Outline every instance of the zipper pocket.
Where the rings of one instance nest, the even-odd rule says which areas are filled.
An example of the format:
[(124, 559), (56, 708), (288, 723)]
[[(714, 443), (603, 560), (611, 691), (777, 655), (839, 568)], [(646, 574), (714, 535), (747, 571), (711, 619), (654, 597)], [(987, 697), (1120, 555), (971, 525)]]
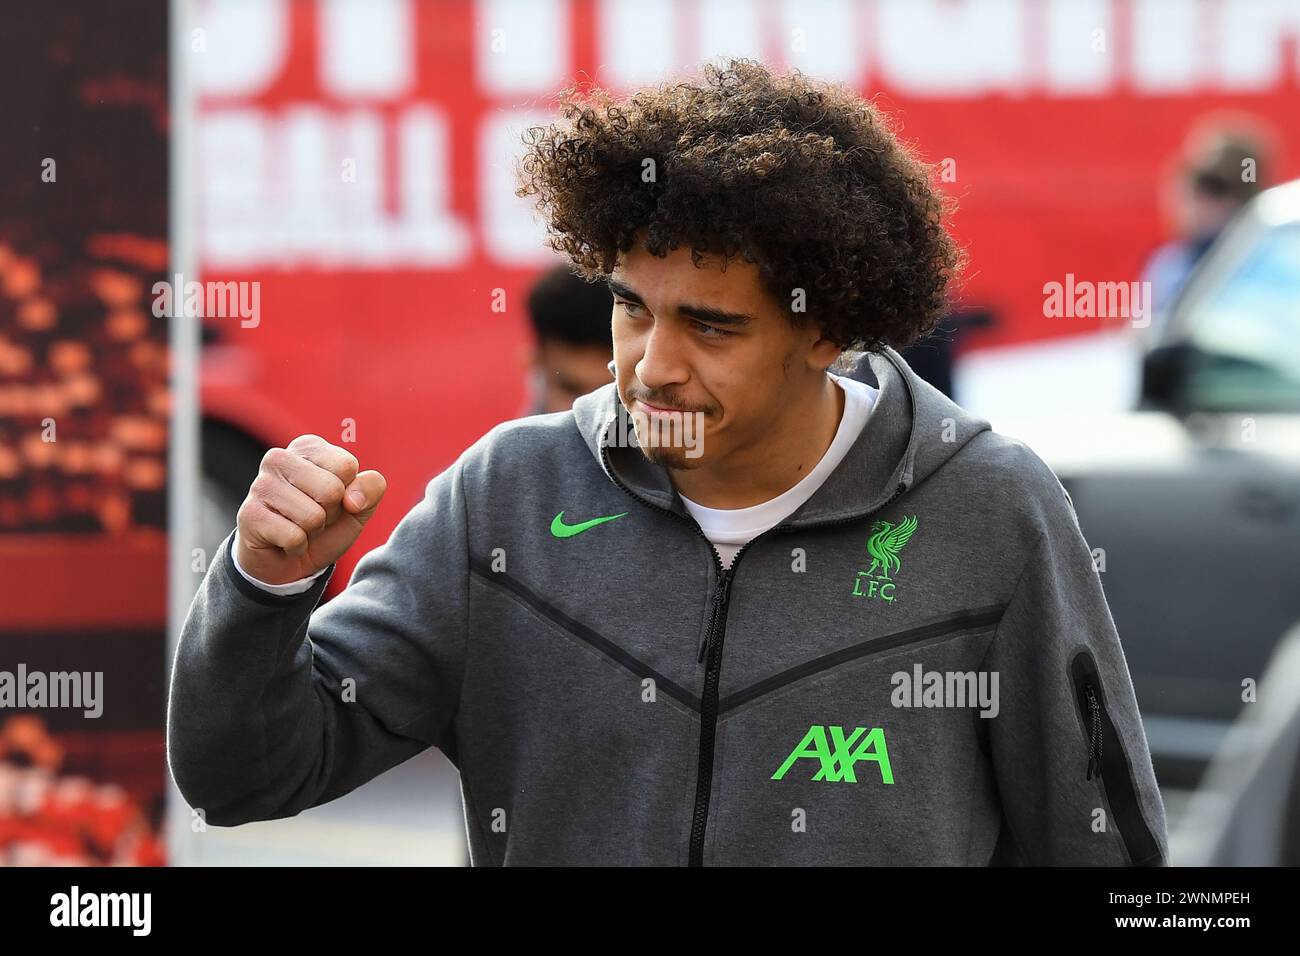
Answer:
[(1107, 710), (1103, 687), (1095, 662), (1090, 652), (1083, 650), (1076, 654), (1071, 663), (1070, 672), (1083, 724), (1088, 755), (1085, 780), (1097, 779), (1132, 865), (1161, 865), (1162, 861), (1159, 846), (1146, 823), (1137, 793), (1134, 778), (1116, 729)]
[(1090, 677), (1085, 677), (1080, 681), (1081, 697), (1081, 704), (1086, 715), (1088, 759), (1085, 779), (1091, 780), (1095, 772), (1100, 776), (1101, 755), (1104, 747), (1104, 741), (1101, 729), (1101, 708), (1095, 685)]
[(997, 624), (1005, 611), (1005, 603), (966, 610), (915, 627), (870, 638), (801, 663), (732, 693), (721, 701), (720, 712), (725, 712), (780, 689), (794, 682), (864, 658), (926, 640), (933, 640), (966, 630), (982, 630)]

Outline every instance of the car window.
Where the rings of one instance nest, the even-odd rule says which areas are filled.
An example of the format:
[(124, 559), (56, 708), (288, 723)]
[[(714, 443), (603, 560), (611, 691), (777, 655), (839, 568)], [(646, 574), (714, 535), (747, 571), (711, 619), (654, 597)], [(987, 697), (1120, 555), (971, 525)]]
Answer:
[(1187, 325), (1191, 342), (1199, 353), (1188, 372), (1188, 397), (1194, 408), (1210, 411), (1249, 410), (1259, 411), (1300, 409), (1300, 222), (1261, 229), (1253, 246), (1223, 282), (1190, 306)]

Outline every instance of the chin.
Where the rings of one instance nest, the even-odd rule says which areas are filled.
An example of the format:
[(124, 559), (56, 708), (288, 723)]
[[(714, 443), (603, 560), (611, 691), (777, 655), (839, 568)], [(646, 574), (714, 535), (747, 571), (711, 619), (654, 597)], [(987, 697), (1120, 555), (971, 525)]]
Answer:
[(641, 451), (648, 460), (654, 464), (667, 468), (677, 470), (688, 470), (700, 467), (704, 462), (704, 455), (698, 455), (693, 457), (687, 456), (687, 449), (678, 447), (650, 446), (640, 445)]

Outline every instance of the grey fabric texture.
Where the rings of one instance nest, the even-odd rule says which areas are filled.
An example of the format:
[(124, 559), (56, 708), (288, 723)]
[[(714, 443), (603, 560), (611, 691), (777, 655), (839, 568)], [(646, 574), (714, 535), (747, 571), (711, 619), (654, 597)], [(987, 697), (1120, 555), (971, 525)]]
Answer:
[[(342, 594), (319, 603), (333, 567), (300, 596), (274, 597), (238, 576), (224, 541), (194, 597), (174, 659), (167, 722), (168, 763), (182, 795), (215, 826), (287, 817), (339, 797), (431, 746), (440, 749), (459, 770), (474, 865), (1164, 865), (1168, 855), (1165, 816), (1121, 643), (1068, 495), (1050, 468), (1023, 443), (999, 434), (915, 375), (896, 351), (859, 354), (848, 373), (881, 389), (871, 416), (852, 450), (807, 503), (744, 547), (728, 576), (674, 490), (666, 470), (610, 438), (626, 418), (612, 383), (580, 398), (571, 411), (502, 422), (434, 478), (385, 543), (362, 557)], [(568, 524), (621, 514), (578, 534), (554, 537), (551, 522), (561, 510)], [(979, 680), (996, 692), (996, 708), (974, 701)]]

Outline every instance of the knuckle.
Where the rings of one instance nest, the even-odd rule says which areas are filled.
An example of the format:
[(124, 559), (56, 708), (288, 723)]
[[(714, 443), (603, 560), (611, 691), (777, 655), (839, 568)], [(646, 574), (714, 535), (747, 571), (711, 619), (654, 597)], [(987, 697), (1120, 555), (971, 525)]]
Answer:
[(237, 524), (242, 530), (253, 531), (262, 533), (265, 529), (269, 512), (263, 502), (256, 498), (250, 497), (241, 506), (237, 515)]
[(256, 502), (260, 502), (267, 499), (274, 484), (274, 480), (267, 472), (262, 472), (255, 478), (250, 487), (249, 497)]
[(290, 454), (285, 448), (278, 447), (274, 447), (269, 449), (264, 455), (261, 462), (261, 470), (274, 470), (282, 467), (287, 460)]
[(327, 445), (321, 437), (311, 433), (307, 433), (298, 436), (289, 443), (288, 449), (296, 451), (313, 447), (323, 443)]
[(335, 447), (336, 455), (330, 459), (328, 470), (331, 474), (340, 479), (345, 485), (351, 482), (358, 472), (358, 462), (354, 455), (344, 449)]
[(326, 486), (322, 494), (321, 503), (328, 505), (334, 504), (341, 501), (347, 486), (340, 477), (331, 473)]
[(325, 509), (318, 504), (315, 504), (311, 511), (300, 523), (301, 528), (308, 531), (316, 531), (325, 527), (327, 523), (328, 517)]

